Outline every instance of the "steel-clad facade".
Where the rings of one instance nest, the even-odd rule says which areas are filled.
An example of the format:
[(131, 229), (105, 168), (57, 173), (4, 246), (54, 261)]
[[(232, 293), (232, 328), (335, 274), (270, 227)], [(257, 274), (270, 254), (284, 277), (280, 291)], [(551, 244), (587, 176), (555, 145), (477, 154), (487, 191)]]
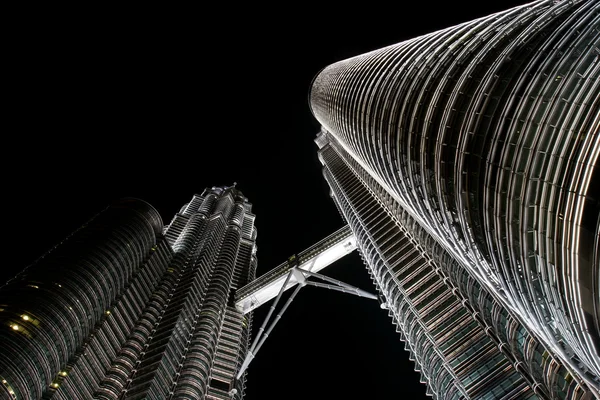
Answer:
[(196, 196), (177, 213), (168, 226), (164, 227), (160, 215), (151, 205), (136, 199), (126, 199), (111, 205), (38, 260), (0, 288), (0, 360), (0, 398), (29, 399), (242, 399), (246, 379), (235, 380), (235, 376), (247, 352), (252, 316), (239, 313), (232, 304), (235, 290), (254, 279), (256, 266), (254, 217), (247, 199), (234, 187), (213, 187)]
[[(589, 1), (537, 1), (335, 63), (324, 68), (314, 79), (310, 93), (311, 110), (323, 128), (316, 140), (334, 201), (357, 236), (357, 244), (432, 395), (437, 398), (487, 398), (509, 398), (592, 398), (600, 394), (600, 338), (599, 273), (600, 177), (597, 161), (600, 150), (600, 2)], [(485, 376), (496, 376), (492, 370), (480, 378), (456, 364), (467, 347), (477, 361), (503, 370), (497, 379), (509, 381), (522, 376), (506, 387), (524, 389), (517, 394), (502, 390)], [(440, 340), (438, 328), (445, 323), (444, 332), (455, 332)], [(423, 308), (421, 293), (429, 293), (428, 308)], [(451, 348), (444, 347), (453, 335), (459, 335)], [(485, 340), (460, 344), (467, 337)]]

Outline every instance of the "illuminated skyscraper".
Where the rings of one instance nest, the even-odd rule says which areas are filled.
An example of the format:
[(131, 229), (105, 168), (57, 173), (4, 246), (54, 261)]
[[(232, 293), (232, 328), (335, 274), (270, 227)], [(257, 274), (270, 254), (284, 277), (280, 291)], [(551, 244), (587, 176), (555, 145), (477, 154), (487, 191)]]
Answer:
[[(256, 280), (256, 231), (250, 203), (235, 187), (213, 187), (196, 196), (165, 226), (156, 210), (141, 200), (127, 199), (110, 206), (0, 289), (0, 397), (23, 399), (241, 399), (244, 391), (244, 371), (263, 341), (248, 346), (252, 309), (283, 293), (288, 283), (297, 292), (319, 270), (357, 247), (377, 287), (383, 307), (387, 308), (431, 395), (437, 399), (590, 399), (600, 396), (599, 201), (600, 174), (597, 163), (600, 146), (600, 3), (596, 0), (539, 1), (335, 63), (317, 74), (311, 88), (311, 109), (323, 128), (316, 138), (325, 177), (338, 210), (348, 225)], [(378, 299), (341, 283), (336, 289)]]
[(247, 199), (234, 187), (214, 187), (194, 196), (165, 228), (157, 211), (147, 203), (134, 199), (125, 199), (105, 209), (61, 243), (0, 288), (0, 399), (163, 399), (176, 398), (239, 399), (243, 396), (244, 378), (236, 380), (235, 376), (246, 354), (252, 315), (239, 313), (231, 304), (235, 290), (254, 279), (256, 266), (254, 217)]
[(401, 335), (434, 398), (592, 398), (600, 395), (600, 302), (599, 241), (600, 219), (598, 156), (600, 149), (600, 4), (597, 0), (576, 1), (538, 1), (341, 61), (324, 68), (313, 81), (310, 94), (311, 111), (323, 127), (316, 140), (333, 200), (356, 236), (357, 245)]

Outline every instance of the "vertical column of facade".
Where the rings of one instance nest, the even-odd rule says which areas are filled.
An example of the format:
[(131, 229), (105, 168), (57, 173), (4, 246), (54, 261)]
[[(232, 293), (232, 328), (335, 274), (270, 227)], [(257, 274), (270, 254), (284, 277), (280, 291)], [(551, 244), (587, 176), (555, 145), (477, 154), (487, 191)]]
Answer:
[[(75, 356), (118, 298), (123, 295), (124, 289), (148, 258), (162, 228), (162, 221), (157, 211), (143, 201), (128, 199), (112, 205), (5, 285), (0, 290), (0, 340), (3, 344), (0, 348), (0, 392), (3, 398), (16, 398), (20, 399), (41, 398), (43, 392), (59, 383), (55, 380)], [(120, 327), (114, 327), (114, 331), (120, 331)]]
[(202, 302), (223, 237), (223, 228), (217, 219), (209, 220), (219, 193), (209, 193), (204, 196), (199, 210), (195, 212), (185, 211), (174, 218), (174, 226), (182, 232), (171, 242), (175, 255), (164, 279), (164, 288), (156, 293), (159, 297), (157, 304), (159, 315), (151, 330), (149, 339), (140, 355), (126, 389), (120, 398), (127, 399), (151, 398), (160, 399), (168, 398), (173, 389), (178, 370), (185, 355), (187, 344), (193, 332), (199, 308)]
[(95, 398), (116, 399), (121, 392), (135, 364), (135, 360), (148, 337), (147, 327), (153, 317), (145, 309), (148, 301), (156, 288), (172, 257), (172, 251), (164, 239), (159, 239), (158, 243), (154, 246), (148, 260), (132, 279), (122, 295), (118, 297), (114, 304), (104, 312), (104, 317), (66, 366), (56, 377), (44, 395), (43, 399), (90, 399)]
[[(148, 362), (148, 360), (155, 360), (152, 354), (161, 354), (164, 349), (164, 337), (170, 337), (169, 328), (173, 328), (167, 321), (167, 307), (172, 313), (177, 308), (175, 304), (171, 308), (173, 292), (182, 288), (179, 284), (184, 273), (185, 258), (189, 255), (192, 246), (182, 246), (187, 249), (176, 253), (164, 270), (160, 282), (155, 288), (140, 318), (132, 332), (128, 342), (122, 349), (118, 357), (108, 372), (106, 377), (101, 383), (101, 387), (95, 394), (94, 398), (109, 399), (115, 399), (120, 397), (125, 389), (129, 387), (133, 376), (141, 369), (142, 374), (136, 375), (153, 376), (144, 372), (155, 371), (156, 363)], [(203, 231), (202, 223), (192, 223), (181, 233), (182, 241), (189, 242), (193, 240), (194, 235)], [(142, 359), (147, 362), (142, 366)], [(159, 331), (158, 326), (163, 330)]]
[(378, 288), (387, 301), (395, 322), (399, 327), (415, 362), (428, 386), (428, 392), (436, 398), (447, 398), (532, 399), (537, 398), (527, 383), (495, 345), (452, 290), (437, 273), (432, 263), (410, 236), (398, 226), (376, 195), (343, 160), (329, 144), (320, 150), (320, 158), (325, 167), (324, 174), (334, 194), (334, 198), (356, 236), (360, 251), (371, 271)]
[(254, 226), (254, 215), (250, 213), (251, 209), (250, 203), (245, 203), (245, 214), (242, 226), (242, 237), (239, 247), (231, 283), (230, 292), (211, 370), (211, 377), (206, 398), (210, 400), (238, 400), (242, 398), (245, 389), (246, 373), (237, 381), (236, 376), (243, 362), (249, 348), (252, 318), (252, 313), (244, 314), (238, 311), (233, 303), (236, 290), (254, 280), (257, 263), (256, 254), (257, 249), (255, 244), (256, 236), (256, 230)]
[(243, 196), (236, 194), (234, 198), (228, 196), (221, 199), (231, 201), (223, 207), (222, 213), (215, 213), (215, 218), (221, 218), (226, 225), (224, 237), (209, 285), (199, 315), (195, 330), (190, 341), (188, 350), (173, 392), (174, 397), (194, 399), (205, 397), (210, 383), (211, 374), (218, 342), (226, 312), (226, 308), (229, 300), (232, 281), (242, 234), (241, 229), (245, 213)]

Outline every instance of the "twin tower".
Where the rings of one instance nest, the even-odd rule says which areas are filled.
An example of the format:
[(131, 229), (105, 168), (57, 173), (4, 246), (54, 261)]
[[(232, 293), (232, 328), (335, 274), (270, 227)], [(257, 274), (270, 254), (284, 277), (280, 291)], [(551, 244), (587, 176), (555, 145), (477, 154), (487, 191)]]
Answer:
[[(317, 74), (310, 88), (310, 107), (322, 127), (315, 140), (330, 194), (356, 242), (356, 246), (430, 394), (435, 399), (600, 399), (600, 172), (597, 164), (600, 151), (600, 3), (595, 0), (538, 1), (332, 64)], [(0, 398), (16, 399), (242, 399), (246, 375), (237, 376), (250, 348), (252, 314), (235, 308), (238, 290), (256, 279), (256, 231), (250, 203), (236, 187), (212, 187), (193, 197), (165, 227), (158, 212), (146, 202), (127, 198), (108, 207), (0, 289)]]

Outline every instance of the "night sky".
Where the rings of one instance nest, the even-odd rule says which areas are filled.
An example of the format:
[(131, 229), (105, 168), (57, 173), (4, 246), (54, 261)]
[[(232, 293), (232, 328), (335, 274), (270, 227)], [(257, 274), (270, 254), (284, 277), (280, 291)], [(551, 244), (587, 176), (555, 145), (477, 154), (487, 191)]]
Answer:
[[(320, 127), (309, 111), (308, 86), (317, 72), (330, 63), (521, 4), (525, 1), (445, 1), (397, 2), (395, 7), (370, 1), (352, 7), (301, 3), (272, 8), (251, 3), (241, 7), (226, 3), (199, 8), (80, 9), (27, 9), (10, 17), (13, 23), (3, 53), (5, 101), (3, 123), (4, 262), (0, 271), (0, 281), (6, 281), (115, 199), (128, 196), (139, 197), (156, 207), (166, 225), (181, 206), (206, 187), (236, 183), (253, 205), (258, 233), (258, 276), (342, 226), (342, 220), (328, 194), (313, 140)], [(389, 316), (375, 301), (313, 287), (304, 287), (283, 316), (248, 369), (247, 399), (421, 399), (426, 393)], [(356, 252), (321, 272), (374, 293), (374, 288)], [(268, 310), (269, 304), (255, 311), (254, 326), (257, 331)]]

